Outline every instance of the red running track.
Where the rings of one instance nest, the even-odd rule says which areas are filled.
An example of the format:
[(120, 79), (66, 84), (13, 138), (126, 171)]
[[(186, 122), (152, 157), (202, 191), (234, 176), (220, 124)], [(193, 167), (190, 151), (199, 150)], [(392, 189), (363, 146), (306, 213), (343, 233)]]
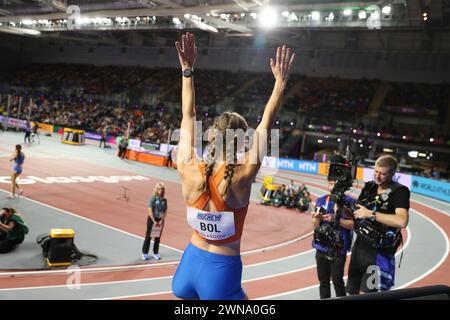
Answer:
[[(145, 233), (146, 206), (156, 180), (150, 177), (151, 180), (123, 182), (119, 184), (108, 184), (100, 182), (71, 184), (37, 184), (24, 186), (27, 197), (44, 203), (140, 236)], [(242, 241), (244, 251), (254, 250), (283, 243), (309, 233), (312, 229), (309, 215), (299, 213), (294, 210), (261, 206), (255, 203), (251, 203)], [(45, 177), (136, 175), (126, 171), (107, 168), (84, 162), (77, 162), (77, 166), (68, 168), (69, 159), (65, 162), (61, 160), (49, 159), (29, 159), (23, 177), (29, 176)], [(243, 285), (250, 298), (257, 298), (314, 285), (318, 283), (314, 265), (303, 270), (260, 280), (245, 282)], [(185, 220), (185, 205), (182, 200), (179, 184), (165, 181), (169, 203), (169, 215), (163, 237), (163, 243), (182, 250), (189, 241), (191, 232)], [(91, 272), (83, 273), (83, 283), (93, 283), (153, 278), (171, 276), (175, 271), (176, 263), (169, 265), (133, 270)], [(311, 249), (309, 237), (302, 241), (297, 241), (274, 250), (254, 253), (243, 257), (244, 265), (247, 265), (284, 257), (306, 251)], [(11, 288), (56, 285), (65, 285), (66, 275), (49, 274), (17, 277), (2, 277), (0, 288)], [(432, 273), (412, 286), (418, 286), (439, 283), (450, 284), (448, 275), (450, 263), (448, 257), (445, 262)], [(413, 201), (412, 207), (429, 217), (444, 229), (449, 237), (450, 223), (441, 213)], [(130, 190), (131, 202), (118, 201), (116, 197), (122, 195), (120, 185), (126, 185)], [(173, 295), (165, 293), (163, 294), (136, 297), (132, 299), (174, 299)], [(316, 184), (306, 183), (327, 191), (319, 179)], [(297, 182), (301, 181), (302, 174), (291, 173)], [(1, 184), (0, 189), (9, 190), (9, 185)], [(2, 159), (0, 163), (6, 167), (6, 160)]]

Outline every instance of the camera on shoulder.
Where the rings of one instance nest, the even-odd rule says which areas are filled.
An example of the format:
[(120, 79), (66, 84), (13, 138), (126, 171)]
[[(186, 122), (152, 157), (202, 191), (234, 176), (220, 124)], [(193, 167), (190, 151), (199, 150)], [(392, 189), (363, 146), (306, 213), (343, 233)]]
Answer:
[(345, 196), (345, 192), (352, 187), (356, 173), (356, 171), (344, 157), (336, 155), (331, 158), (328, 176), (327, 179), (335, 182), (333, 189), (331, 190), (330, 199), (337, 204), (337, 210), (335, 213), (335, 218), (333, 223), (323, 223), (314, 229), (314, 241), (317, 243), (330, 249), (327, 255), (329, 259), (334, 259), (344, 247), (344, 237), (340, 225), (341, 216), (344, 210), (348, 215), (352, 215), (354, 210), (356, 210), (354, 203), (349, 201)]

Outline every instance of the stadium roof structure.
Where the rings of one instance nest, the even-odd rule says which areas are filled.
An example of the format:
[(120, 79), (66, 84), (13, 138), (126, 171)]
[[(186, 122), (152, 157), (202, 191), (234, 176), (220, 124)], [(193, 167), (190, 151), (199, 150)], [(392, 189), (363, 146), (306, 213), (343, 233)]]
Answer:
[(173, 31), (198, 29), (211, 33), (221, 33), (230, 36), (252, 36), (260, 30), (273, 28), (296, 31), (300, 29), (321, 28), (366, 29), (423, 27), (423, 22), (428, 19), (428, 11), (446, 13), (445, 6), (442, 1), (396, 0), (354, 1), (346, 0), (183, 0), (64, 0), (0, 0), (0, 32), (13, 33), (21, 35), (38, 35), (45, 33), (72, 31), (111, 31), (118, 30)]

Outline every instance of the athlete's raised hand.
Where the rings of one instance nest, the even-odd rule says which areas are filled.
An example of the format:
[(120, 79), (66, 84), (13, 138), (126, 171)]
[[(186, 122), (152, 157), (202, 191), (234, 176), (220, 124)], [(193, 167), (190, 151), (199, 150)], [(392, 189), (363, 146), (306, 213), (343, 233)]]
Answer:
[(191, 33), (188, 32), (182, 36), (182, 40), (181, 45), (178, 41), (174, 42), (178, 53), (180, 64), (183, 70), (186, 69), (192, 69), (196, 60), (197, 54), (197, 48), (195, 44), (195, 36)]
[(285, 45), (277, 48), (276, 59), (270, 59), (270, 65), (276, 81), (285, 86), (287, 82), (292, 69), (292, 65), (295, 57), (295, 53), (291, 52), (293, 51)]

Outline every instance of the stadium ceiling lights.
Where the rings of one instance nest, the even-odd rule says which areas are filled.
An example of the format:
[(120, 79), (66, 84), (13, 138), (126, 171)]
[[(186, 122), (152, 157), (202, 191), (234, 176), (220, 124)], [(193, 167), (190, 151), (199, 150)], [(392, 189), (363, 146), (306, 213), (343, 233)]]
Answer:
[(426, 153), (418, 153), (418, 156), (421, 157), (425, 158), (426, 157)]
[(320, 13), (318, 11), (315, 11), (311, 12), (311, 19), (314, 21), (319, 21), (320, 19)]
[(275, 9), (271, 7), (266, 7), (260, 12), (259, 17), (259, 22), (261, 27), (266, 28), (270, 28), (274, 27), (277, 23), (278, 21), (278, 17), (277, 13)]
[(359, 10), (358, 16), (360, 20), (365, 19), (367, 18), (367, 14), (366, 11), (362, 11), (364, 10), (360, 11)]
[(408, 154), (409, 157), (413, 158), (417, 158), (418, 156), (418, 151), (409, 151)]
[(22, 20), (21, 23), (26, 26), (29, 26), (33, 24), (33, 21), (31, 20)]
[(389, 15), (391, 12), (391, 8), (392, 10), (391, 6), (384, 6), (382, 9), (382, 13), (386, 15)]
[(352, 10), (350, 9), (345, 9), (343, 12), (344, 16), (350, 16), (352, 14)]
[(372, 20), (373, 19), (376, 20), (380, 19), (380, 15), (378, 11), (373, 11), (375, 12), (372, 12), (370, 16)]
[(294, 21), (298, 21), (299, 19), (297, 15), (294, 12), (284, 11), (281, 13), (282, 17), (283, 17), (289, 21), (289, 22)]
[(76, 18), (75, 20), (78, 25), (85, 25), (90, 23), (91, 21), (90, 19), (86, 17), (81, 17), (83, 18)]

